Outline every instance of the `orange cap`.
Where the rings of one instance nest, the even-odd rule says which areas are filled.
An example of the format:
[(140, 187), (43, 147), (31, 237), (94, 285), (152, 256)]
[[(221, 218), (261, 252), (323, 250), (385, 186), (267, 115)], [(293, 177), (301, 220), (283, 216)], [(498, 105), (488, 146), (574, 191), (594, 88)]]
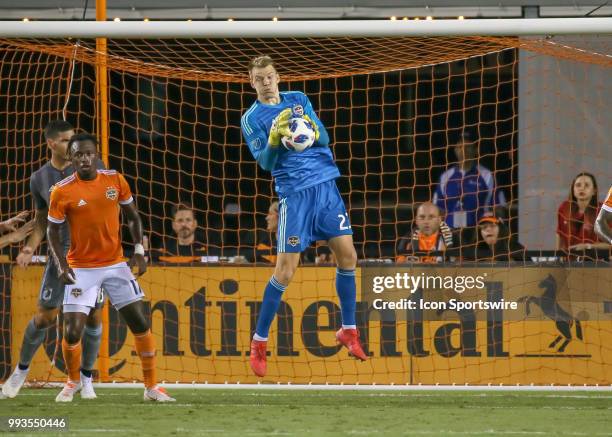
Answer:
[(479, 225), (486, 223), (500, 224), (500, 220), (496, 217), (492, 215), (486, 215), (482, 217), (478, 222)]

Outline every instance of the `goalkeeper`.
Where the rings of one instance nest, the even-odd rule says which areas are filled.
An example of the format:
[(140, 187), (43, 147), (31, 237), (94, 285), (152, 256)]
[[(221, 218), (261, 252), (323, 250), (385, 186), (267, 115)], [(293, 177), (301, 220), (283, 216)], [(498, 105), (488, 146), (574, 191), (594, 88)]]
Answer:
[[(323, 125), (316, 115), (308, 98), (302, 92), (279, 92), (278, 85), (280, 79), (272, 59), (268, 56), (260, 56), (251, 61), (248, 68), (250, 81), (257, 94), (257, 99), (243, 115), (241, 121), (241, 129), (251, 153), (261, 168), (271, 171), (279, 198), (279, 221), (277, 231), (277, 260), (275, 270), (264, 291), (263, 301), (251, 345), (250, 364), (254, 373), (260, 377), (266, 375), (266, 350), (269, 329), (279, 307), (282, 295), (296, 271), (300, 258), (300, 254), (316, 240), (326, 240), (337, 259), (336, 287), (341, 306), (342, 326), (336, 333), (337, 341), (348, 348), (349, 354), (363, 361), (366, 356), (361, 346), (355, 320), (356, 300), (355, 270), (357, 257), (353, 242), (351, 226), (348, 214), (335, 182), (340, 175), (329, 146), (329, 137)], [(281, 146), (281, 137), (289, 135), (289, 119), (296, 116), (302, 116), (314, 126), (316, 140), (311, 147), (302, 152), (290, 151)]]

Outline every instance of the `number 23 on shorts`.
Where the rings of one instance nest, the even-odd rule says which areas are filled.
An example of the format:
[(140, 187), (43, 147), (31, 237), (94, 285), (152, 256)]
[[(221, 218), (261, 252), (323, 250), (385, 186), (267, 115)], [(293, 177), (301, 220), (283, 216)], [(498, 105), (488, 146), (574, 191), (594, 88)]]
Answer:
[(339, 227), (340, 230), (346, 230), (351, 229), (350, 221), (349, 220), (348, 213), (343, 213), (345, 214), (339, 214), (337, 215), (340, 220)]

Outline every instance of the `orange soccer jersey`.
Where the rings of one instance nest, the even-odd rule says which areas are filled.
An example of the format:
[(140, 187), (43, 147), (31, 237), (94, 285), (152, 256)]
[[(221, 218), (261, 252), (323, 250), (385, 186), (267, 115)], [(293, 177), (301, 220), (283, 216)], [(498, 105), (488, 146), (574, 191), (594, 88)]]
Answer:
[(608, 193), (608, 195), (602, 206), (602, 208), (609, 212), (612, 212), (612, 187), (611, 187)]
[(113, 170), (102, 170), (98, 169), (96, 179), (89, 181), (81, 180), (76, 172), (72, 175), (57, 183), (51, 192), (48, 219), (55, 223), (62, 223), (67, 219), (69, 224), (71, 239), (71, 245), (67, 258), (69, 265), (74, 268), (86, 268), (105, 267), (121, 262), (123, 255), (120, 236), (120, 204), (129, 204), (133, 199), (128, 183), (121, 174)]

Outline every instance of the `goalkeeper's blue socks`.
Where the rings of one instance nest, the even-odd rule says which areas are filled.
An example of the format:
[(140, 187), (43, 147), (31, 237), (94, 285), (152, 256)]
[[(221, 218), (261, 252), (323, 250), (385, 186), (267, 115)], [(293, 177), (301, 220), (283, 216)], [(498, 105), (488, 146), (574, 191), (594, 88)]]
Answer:
[(352, 270), (337, 268), (336, 277), (336, 289), (340, 301), (342, 321), (342, 327), (345, 329), (356, 329), (356, 324), (355, 314), (356, 310), (356, 288), (355, 271), (353, 268)]
[(273, 320), (277, 312), (281, 301), (282, 295), (286, 288), (286, 286), (280, 283), (272, 276), (265, 289), (263, 299), (262, 306), (259, 315), (254, 336), (253, 339), (259, 341), (267, 341), (269, 330)]

